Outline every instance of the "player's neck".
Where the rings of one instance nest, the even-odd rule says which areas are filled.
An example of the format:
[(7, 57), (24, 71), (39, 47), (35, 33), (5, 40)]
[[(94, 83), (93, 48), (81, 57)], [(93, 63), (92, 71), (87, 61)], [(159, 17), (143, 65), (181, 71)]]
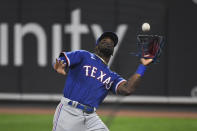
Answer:
[(100, 57), (101, 60), (107, 65), (110, 59), (110, 57), (108, 57), (103, 54), (99, 52), (95, 52), (95, 54), (99, 57)]

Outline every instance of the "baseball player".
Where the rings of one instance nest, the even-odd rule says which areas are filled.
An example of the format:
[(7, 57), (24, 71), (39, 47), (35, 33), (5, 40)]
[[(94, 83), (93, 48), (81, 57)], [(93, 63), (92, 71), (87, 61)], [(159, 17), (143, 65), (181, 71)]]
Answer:
[(57, 73), (67, 76), (66, 82), (64, 88), (64, 93), (60, 103), (57, 107), (54, 117), (53, 124), (53, 131), (109, 131), (109, 130), (96, 113), (96, 110), (102, 102), (107, 95), (110, 90), (115, 94), (120, 95), (130, 95), (134, 90), (138, 84), (146, 69), (146, 66), (152, 62), (152, 59), (147, 59), (141, 58), (141, 63), (138, 68), (136, 72), (127, 80), (126, 80), (116, 73), (110, 70), (107, 64), (113, 54), (114, 49), (118, 42), (118, 38), (116, 34), (112, 32), (104, 32), (98, 39), (96, 42), (95, 52), (93, 53), (84, 50), (80, 50), (72, 52), (64, 52), (60, 53), (59, 57), (56, 62), (53, 66)]

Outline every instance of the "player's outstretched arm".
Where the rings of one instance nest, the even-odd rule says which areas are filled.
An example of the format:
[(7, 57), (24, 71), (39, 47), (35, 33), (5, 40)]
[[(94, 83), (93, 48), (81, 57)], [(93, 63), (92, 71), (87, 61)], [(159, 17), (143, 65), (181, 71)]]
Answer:
[[(132, 94), (132, 93), (139, 84), (141, 76), (142, 76), (142, 73), (136, 73), (130, 77), (127, 81), (123, 82), (119, 85), (117, 89), (117, 93), (121, 95), (128, 95)], [(142, 66), (146, 66), (150, 64), (153, 60), (151, 59), (147, 59), (141, 58), (141, 60)]]
[(59, 74), (66, 75), (66, 70), (65, 72), (66, 63), (65, 65), (63, 59), (62, 61), (57, 59), (56, 58), (56, 62), (53, 67), (55, 69), (53, 70), (57, 70), (55, 71), (59, 73)]

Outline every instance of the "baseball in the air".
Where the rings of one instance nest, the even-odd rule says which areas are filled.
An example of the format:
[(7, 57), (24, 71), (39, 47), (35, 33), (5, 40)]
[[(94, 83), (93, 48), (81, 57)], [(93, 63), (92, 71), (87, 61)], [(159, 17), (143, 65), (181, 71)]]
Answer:
[(150, 27), (149, 23), (143, 23), (142, 27), (142, 31), (146, 32), (150, 30)]

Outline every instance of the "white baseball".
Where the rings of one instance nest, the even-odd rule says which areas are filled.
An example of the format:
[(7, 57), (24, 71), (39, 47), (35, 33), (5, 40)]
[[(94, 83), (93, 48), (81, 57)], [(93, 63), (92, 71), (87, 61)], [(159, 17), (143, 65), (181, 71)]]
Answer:
[(150, 26), (149, 23), (143, 23), (142, 27), (142, 31), (144, 31), (145, 32), (150, 30)]

